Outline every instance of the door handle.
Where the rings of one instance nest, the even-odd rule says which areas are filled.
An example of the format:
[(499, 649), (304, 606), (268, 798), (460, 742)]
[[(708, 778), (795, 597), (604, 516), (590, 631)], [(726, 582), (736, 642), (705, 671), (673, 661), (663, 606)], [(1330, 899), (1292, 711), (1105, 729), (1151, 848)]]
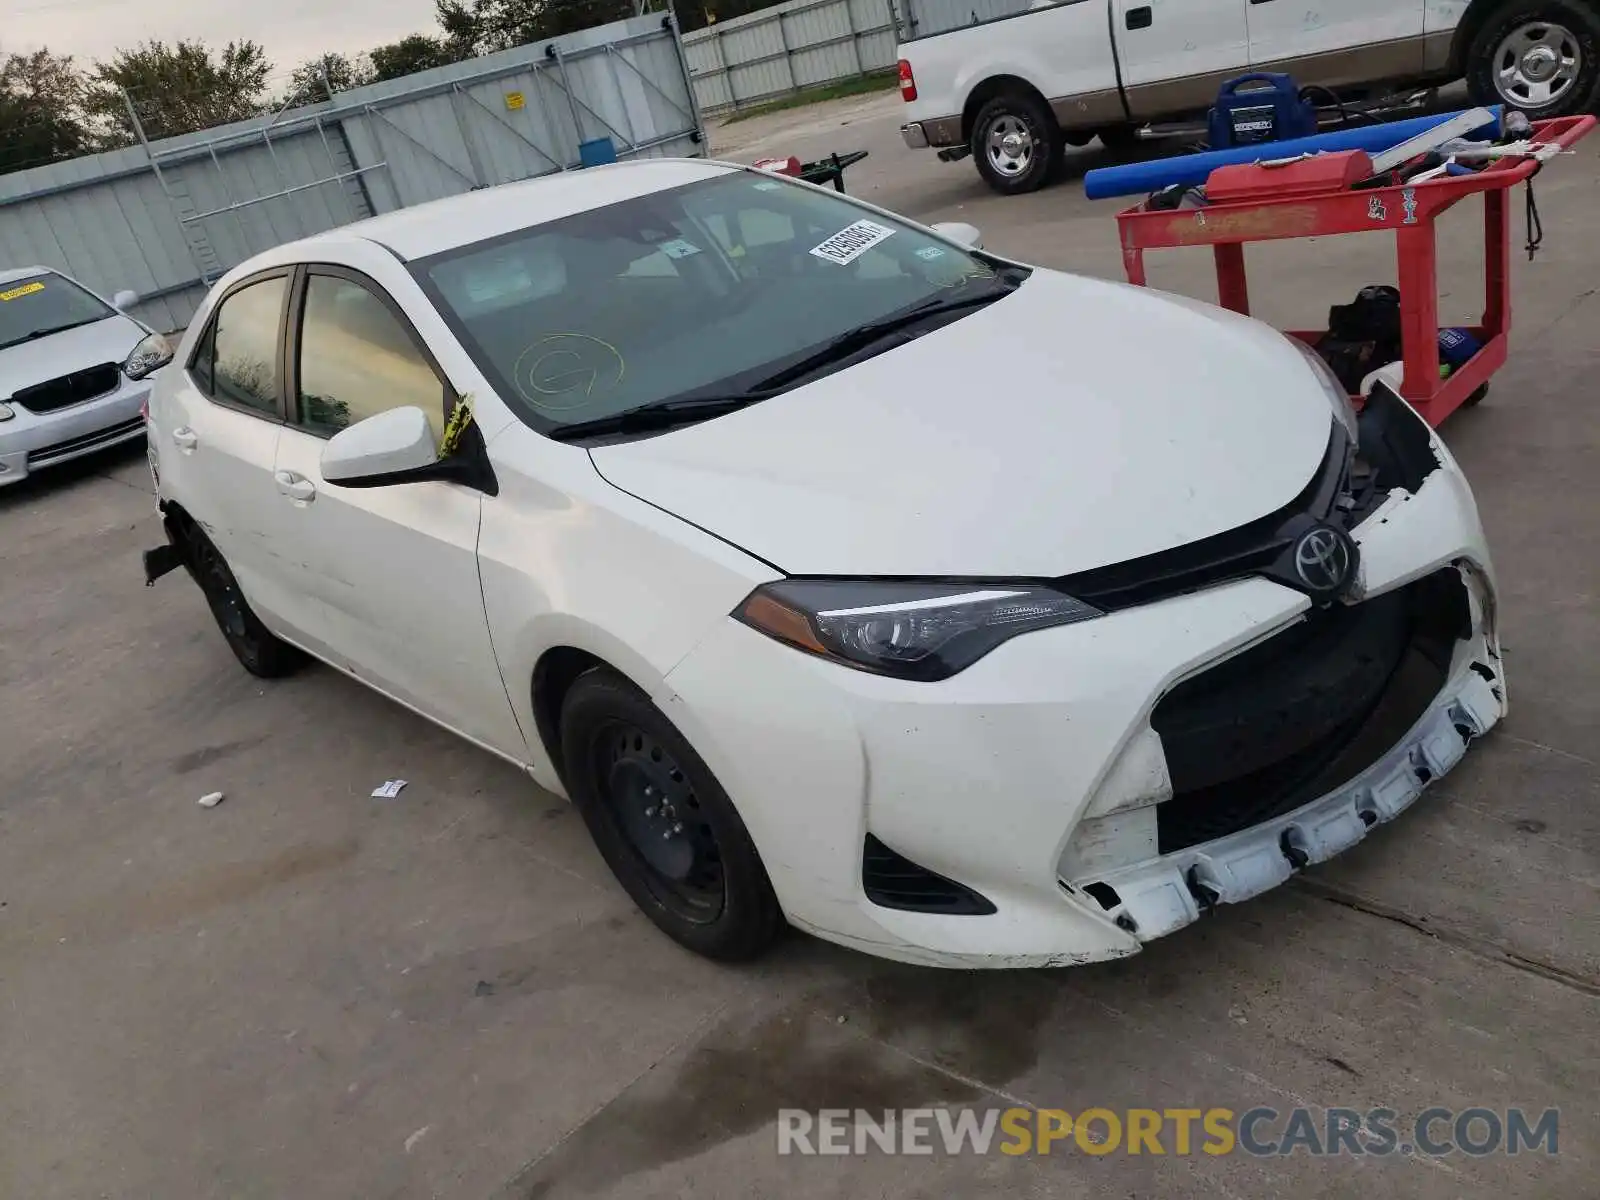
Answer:
[(1270, 0), (1248, 0), (1253, 5), (1261, 4), (1270, 2)]
[(1127, 30), (1135, 30), (1149, 28), (1153, 22), (1153, 9), (1148, 5), (1127, 9), (1125, 18)]
[(190, 427), (184, 426), (174, 430), (172, 434), (172, 440), (181, 450), (188, 451), (194, 450), (198, 444), (198, 436)]
[(278, 492), (301, 504), (308, 503), (314, 500), (316, 495), (315, 483), (303, 476), (287, 471), (277, 471), (274, 476)]

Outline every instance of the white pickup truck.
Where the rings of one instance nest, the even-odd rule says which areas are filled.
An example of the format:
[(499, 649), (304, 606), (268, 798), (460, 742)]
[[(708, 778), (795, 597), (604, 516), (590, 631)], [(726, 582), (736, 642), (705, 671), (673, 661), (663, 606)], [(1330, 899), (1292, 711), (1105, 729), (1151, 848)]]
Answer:
[(1600, 100), (1600, 0), (1037, 0), (1024, 11), (971, 24), (902, 42), (899, 52), (900, 89), (909, 107), (902, 135), (911, 148), (936, 148), (949, 160), (971, 153), (980, 173), (995, 190), (1009, 194), (1032, 191), (1052, 176), (1067, 144), (1084, 145), (1097, 135), (1112, 148), (1129, 143), (1139, 125), (1203, 114), (1225, 81), (1251, 71), (1288, 72), (1301, 85), (1320, 85), (1345, 95), (1466, 78), (1475, 103), (1506, 103), (1536, 119), (1585, 111)]

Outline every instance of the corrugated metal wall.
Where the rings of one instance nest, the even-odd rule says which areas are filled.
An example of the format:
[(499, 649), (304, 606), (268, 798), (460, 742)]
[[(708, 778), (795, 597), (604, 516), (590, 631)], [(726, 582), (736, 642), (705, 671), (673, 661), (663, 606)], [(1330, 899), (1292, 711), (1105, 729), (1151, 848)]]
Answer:
[(906, 16), (913, 36), (924, 37), (984, 21), (1018, 14), (1030, 8), (1035, 0), (906, 0)]
[(715, 112), (775, 98), (794, 91), (893, 67), (896, 61), (897, 27), (895, 0), (789, 0), (785, 3), (683, 35), (683, 45), (701, 111)]
[(260, 250), (378, 213), (486, 186), (577, 167), (580, 142), (609, 136), (620, 157), (702, 154), (703, 134), (676, 35), (656, 14), (338, 94), (329, 102), (262, 119), (126, 149), (0, 177), (0, 266), (44, 265), (61, 269), (106, 295), (128, 288), (140, 294), (137, 316), (166, 331), (185, 326), (216, 276)]

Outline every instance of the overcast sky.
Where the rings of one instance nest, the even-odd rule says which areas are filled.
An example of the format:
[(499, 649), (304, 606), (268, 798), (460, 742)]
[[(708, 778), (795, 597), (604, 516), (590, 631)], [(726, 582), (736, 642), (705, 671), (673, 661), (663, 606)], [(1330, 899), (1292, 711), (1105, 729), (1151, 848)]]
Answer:
[(0, 0), (0, 51), (13, 52), (47, 46), (54, 52), (73, 55), (83, 64), (108, 56), (117, 48), (152, 39), (196, 38), (219, 46), (233, 39), (250, 38), (263, 44), (278, 73), (287, 73), (300, 63), (327, 51), (357, 52), (413, 32), (435, 32), (434, 0)]

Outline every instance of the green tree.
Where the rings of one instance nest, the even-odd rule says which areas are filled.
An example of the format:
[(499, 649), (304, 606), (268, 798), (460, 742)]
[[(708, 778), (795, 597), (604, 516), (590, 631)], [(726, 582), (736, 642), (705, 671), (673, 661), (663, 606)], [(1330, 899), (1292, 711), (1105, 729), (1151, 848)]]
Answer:
[(424, 70), (460, 61), (463, 56), (443, 38), (422, 34), (414, 34), (393, 42), (373, 48), (369, 54), (372, 66), (372, 82), (400, 78)]
[(198, 40), (179, 40), (171, 45), (151, 40), (131, 50), (119, 50), (111, 60), (98, 62), (89, 79), (83, 108), (100, 125), (107, 145), (129, 144), (135, 135), (124, 101), (123, 88), (128, 91), (147, 137), (154, 139), (186, 133), (259, 115), (266, 100), (266, 82), (273, 68), (262, 46), (252, 41), (230, 42), (218, 52)]
[(572, 33), (634, 15), (634, 0), (436, 0), (438, 18), (448, 43), (471, 54), (484, 54)]
[(55, 56), (45, 48), (30, 54), (10, 54), (0, 64), (0, 174), (74, 157), (90, 149), (90, 134), (80, 114), (85, 85), (70, 56)]
[(294, 71), (283, 99), (284, 103), (306, 104), (315, 103), (328, 98), (327, 87), (336, 92), (347, 91), (373, 81), (373, 70), (365, 55), (352, 57), (335, 52), (325, 54), (302, 65)]

